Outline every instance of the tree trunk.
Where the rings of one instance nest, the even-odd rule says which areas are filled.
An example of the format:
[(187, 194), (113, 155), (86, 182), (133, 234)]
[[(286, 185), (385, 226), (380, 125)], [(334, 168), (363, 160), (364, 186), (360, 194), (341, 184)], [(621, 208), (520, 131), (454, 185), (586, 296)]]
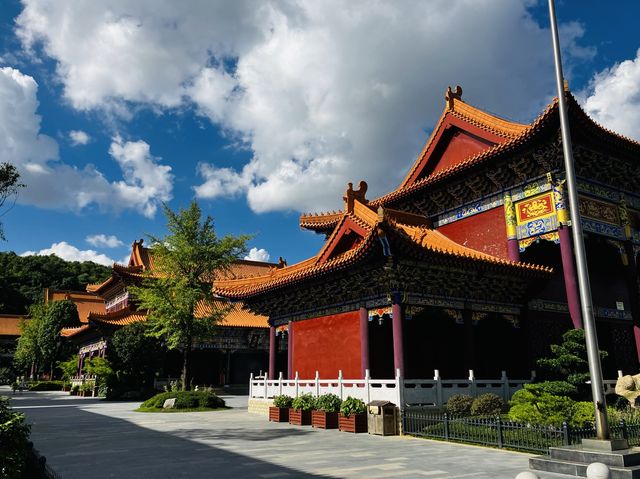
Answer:
[(189, 340), (183, 351), (183, 359), (182, 382), (182, 390), (186, 391), (190, 389), (190, 379), (189, 362), (191, 350), (191, 341)]

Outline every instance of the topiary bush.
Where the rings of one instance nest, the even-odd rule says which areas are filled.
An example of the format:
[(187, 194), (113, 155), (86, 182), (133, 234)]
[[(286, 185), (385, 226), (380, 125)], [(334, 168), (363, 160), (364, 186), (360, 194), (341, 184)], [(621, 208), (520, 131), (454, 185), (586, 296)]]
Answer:
[(340, 411), (341, 406), (342, 402), (339, 396), (329, 393), (320, 396), (316, 399), (315, 408), (317, 410), (327, 412), (336, 412)]
[(141, 409), (162, 409), (166, 400), (175, 398), (175, 409), (187, 409), (208, 408), (212, 409), (225, 407), (225, 401), (210, 391), (180, 391), (172, 392), (170, 391), (157, 394), (141, 404)]
[(292, 404), (293, 398), (287, 395), (278, 395), (273, 398), (273, 402), (275, 407), (282, 408), (290, 408)]
[(573, 426), (573, 417), (575, 401), (568, 397), (555, 395), (544, 392), (537, 388), (529, 386), (536, 386), (527, 384), (524, 388), (515, 393), (510, 403), (511, 406), (508, 414), (510, 420), (535, 425), (560, 426), (565, 421)]
[(366, 405), (362, 400), (349, 396), (341, 403), (340, 412), (343, 416), (349, 416), (353, 414), (358, 414), (366, 412)]
[(457, 394), (450, 397), (448, 401), (446, 402), (445, 409), (448, 414), (461, 417), (468, 416), (471, 414), (471, 408), (474, 400), (471, 396), (464, 394)]
[(505, 407), (505, 403), (502, 398), (495, 394), (491, 393), (485, 393), (475, 398), (472, 403), (470, 411), (471, 415), (476, 416), (493, 416), (501, 414)]
[(315, 399), (313, 395), (309, 393), (305, 393), (307, 394), (302, 394), (294, 399), (293, 399), (291, 407), (298, 412), (300, 410), (305, 411), (310, 411), (314, 409), (315, 403)]

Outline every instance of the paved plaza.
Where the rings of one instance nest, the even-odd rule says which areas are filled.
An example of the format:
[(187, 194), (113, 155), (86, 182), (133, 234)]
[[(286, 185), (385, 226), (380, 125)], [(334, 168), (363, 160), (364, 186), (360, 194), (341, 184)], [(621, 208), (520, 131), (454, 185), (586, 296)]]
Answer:
[[(229, 478), (415, 478), (452, 479), (456, 478), (513, 479), (519, 472), (527, 470), (529, 455), (505, 451), (404, 437), (382, 437), (363, 434), (359, 435), (272, 423), (264, 417), (248, 414), (246, 410), (246, 397), (225, 398), (233, 408), (225, 411), (186, 413), (137, 413), (133, 411), (140, 403), (108, 402), (90, 398), (76, 398), (60, 392), (46, 392), (13, 394), (6, 388), (0, 388), (0, 393), (13, 397), (13, 406), (24, 412), (32, 426), (32, 440), (53, 468), (65, 479), (86, 478), (174, 478), (178, 477)], [(541, 474), (545, 479), (569, 477), (553, 474)]]

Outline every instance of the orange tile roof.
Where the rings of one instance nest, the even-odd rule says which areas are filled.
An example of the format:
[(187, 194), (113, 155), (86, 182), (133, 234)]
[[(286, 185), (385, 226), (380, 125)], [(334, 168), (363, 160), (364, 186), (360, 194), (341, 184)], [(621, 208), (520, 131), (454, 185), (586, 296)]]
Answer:
[(91, 314), (89, 317), (90, 322), (98, 324), (103, 324), (113, 326), (123, 326), (146, 320), (147, 317), (145, 313), (137, 311), (133, 311), (127, 308), (118, 311), (102, 314)]
[[(242, 303), (234, 303), (229, 305), (230, 309), (219, 324), (220, 326), (229, 327), (240, 327), (263, 328), (268, 328), (268, 318), (264, 316), (254, 314), (244, 309)], [(196, 308), (196, 316), (201, 317), (210, 315), (212, 307), (210, 303), (200, 302)], [(215, 301), (214, 306), (225, 308), (225, 303), (222, 301)]]
[(105, 306), (104, 301), (102, 298), (91, 292), (85, 292), (61, 290), (51, 290), (45, 287), (44, 294), (44, 298), (46, 303), (53, 301), (69, 300), (76, 304), (80, 321), (82, 323), (87, 323), (89, 314), (92, 313), (105, 313)]
[[(513, 130), (514, 135), (510, 136), (505, 142), (497, 144), (450, 167), (436, 172), (409, 185), (405, 184), (423, 158), (420, 156), (401, 185), (395, 190), (370, 202), (370, 206), (383, 206), (444, 181), (474, 166), (485, 162), (496, 157), (505, 155), (532, 141), (547, 126), (559, 122), (558, 100), (557, 96), (536, 119), (530, 125), (520, 125), (524, 127), (516, 135), (517, 129)], [(583, 110), (570, 92), (565, 91), (570, 115), (581, 122), (583, 128), (589, 129), (593, 134), (598, 135), (602, 140), (631, 151), (635, 154), (640, 154), (640, 143), (603, 127), (591, 119)], [(463, 104), (467, 107), (472, 108), (468, 104)], [(461, 103), (459, 99), (455, 101)]]
[(28, 316), (24, 315), (0, 314), (0, 336), (20, 336), (22, 332), (21, 333), (20, 325), (22, 321), (28, 321)]
[(323, 231), (334, 227), (340, 220), (342, 218), (343, 212), (331, 211), (333, 212), (313, 213), (306, 213), (301, 215), (299, 221), (300, 227), (303, 228), (316, 231)]
[(440, 137), (440, 134), (449, 117), (454, 117), (488, 132), (503, 139), (499, 143), (515, 138), (522, 134), (530, 128), (530, 125), (526, 125), (506, 120), (483, 111), (468, 104), (458, 98), (454, 98), (451, 109), (447, 104), (433, 131), (418, 158), (401, 183), (400, 188), (408, 186), (411, 178), (420, 166), (436, 140)]
[(90, 324), (86, 324), (78, 327), (71, 327), (63, 328), (60, 333), (61, 336), (67, 338), (72, 337), (82, 332), (86, 331), (90, 329)]
[[(349, 267), (365, 256), (375, 243), (377, 226), (389, 225), (391, 231), (421, 250), (460, 260), (471, 260), (485, 266), (496, 266), (509, 269), (518, 274), (549, 274), (553, 269), (542, 266), (505, 260), (459, 245), (442, 234), (427, 227), (429, 219), (424, 217), (421, 224), (419, 216), (382, 208), (377, 213), (368, 205), (364, 205), (356, 200), (353, 213), (344, 213), (342, 218), (318, 255), (297, 264), (270, 272), (270, 274), (258, 277), (229, 280), (217, 280), (214, 284), (214, 292), (224, 297), (240, 299), (244, 298)], [(324, 253), (331, 244), (337, 241), (341, 224), (348, 220), (352, 220), (363, 226), (368, 233), (356, 247), (328, 260), (322, 261)]]

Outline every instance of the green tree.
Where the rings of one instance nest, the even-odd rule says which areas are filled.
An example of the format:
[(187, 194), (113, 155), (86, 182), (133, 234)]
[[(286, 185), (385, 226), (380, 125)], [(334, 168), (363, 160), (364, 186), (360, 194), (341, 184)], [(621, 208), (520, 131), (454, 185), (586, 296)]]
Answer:
[(76, 326), (80, 324), (76, 304), (69, 300), (50, 302), (45, 308), (44, 313), (41, 317), (39, 325), (37, 342), (43, 365), (50, 365), (50, 378), (53, 379), (55, 362), (59, 359), (62, 343), (62, 339), (60, 335), (61, 329), (64, 327)]
[(24, 414), (11, 410), (9, 398), (0, 395), (0, 477), (4, 479), (18, 479), (25, 477), (27, 454), (27, 446), (30, 430), (30, 426), (26, 423)]
[[(200, 207), (194, 200), (188, 209), (181, 209), (176, 213), (163, 204), (169, 233), (162, 238), (150, 236), (155, 269), (143, 281), (141, 286), (129, 288), (141, 308), (149, 311), (149, 334), (163, 339), (169, 348), (181, 350), (183, 355), (182, 380), (183, 390), (189, 387), (189, 359), (194, 340), (206, 340), (215, 334), (215, 326), (224, 316), (227, 310), (213, 302), (212, 283), (217, 271), (228, 269), (232, 263), (245, 253), (248, 236), (227, 236), (219, 238), (215, 232), (213, 219), (209, 216), (203, 219)], [(203, 314), (195, 315), (198, 303), (208, 305)]]
[(38, 342), (39, 336), (40, 325), (45, 314), (45, 307), (42, 303), (31, 305), (29, 312), (30, 319), (21, 321), (20, 325), (21, 335), (18, 339), (15, 353), (14, 354), (14, 362), (18, 368), (23, 370), (30, 369), (31, 378), (37, 370), (38, 365), (41, 364), (41, 354)]
[(6, 313), (23, 314), (27, 312), (29, 306), (42, 301), (42, 293), (44, 288), (67, 290), (83, 291), (88, 283), (100, 283), (111, 275), (111, 269), (91, 262), (68, 262), (54, 255), (44, 256), (29, 256), (21, 257), (12, 252), (0, 252), (0, 302), (3, 306), (1, 311)]
[[(587, 384), (590, 377), (588, 365), (584, 330), (580, 329), (573, 329), (564, 333), (562, 337), (562, 343), (549, 346), (552, 354), (550, 357), (538, 359), (537, 364), (544, 369), (550, 372), (552, 377), (564, 380), (576, 388), (576, 392), (575, 399), (589, 399), (590, 395), (590, 389)], [(607, 357), (607, 351), (600, 351), (600, 356), (602, 359)]]
[(116, 331), (110, 340), (109, 349), (109, 358), (118, 377), (118, 386), (134, 389), (149, 390), (153, 385), (153, 378), (155, 374), (161, 367), (165, 351), (159, 339), (148, 335), (148, 326), (146, 322), (138, 322), (126, 326)]
[[(19, 182), (20, 175), (14, 165), (4, 162), (6, 163), (0, 163), (0, 209), (2, 208), (8, 199), (16, 197), (20, 188), (25, 186)], [(0, 240), (6, 240), (3, 231), (2, 223), (0, 221)]]

